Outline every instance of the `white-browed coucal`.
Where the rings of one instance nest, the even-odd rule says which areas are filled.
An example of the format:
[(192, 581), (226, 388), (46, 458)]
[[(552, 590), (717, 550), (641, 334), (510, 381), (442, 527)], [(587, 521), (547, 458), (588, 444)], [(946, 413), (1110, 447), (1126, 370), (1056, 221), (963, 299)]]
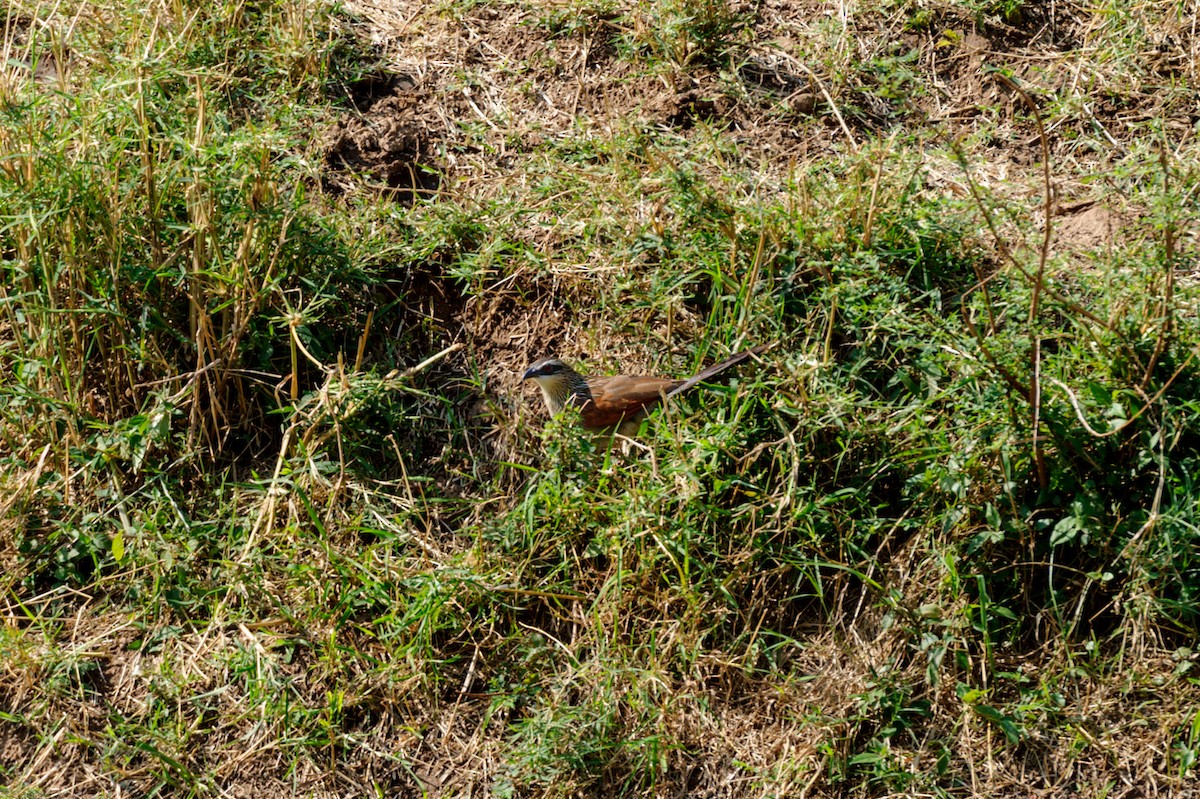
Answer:
[(559, 358), (550, 358), (534, 362), (524, 373), (523, 380), (533, 379), (538, 383), (547, 407), (552, 415), (558, 414), (566, 406), (578, 408), (582, 425), (591, 430), (615, 430), (625, 436), (633, 433), (648, 410), (667, 399), (683, 393), (729, 368), (745, 361), (766, 350), (765, 344), (738, 353), (686, 379), (673, 379), (650, 376), (621, 375), (585, 377)]

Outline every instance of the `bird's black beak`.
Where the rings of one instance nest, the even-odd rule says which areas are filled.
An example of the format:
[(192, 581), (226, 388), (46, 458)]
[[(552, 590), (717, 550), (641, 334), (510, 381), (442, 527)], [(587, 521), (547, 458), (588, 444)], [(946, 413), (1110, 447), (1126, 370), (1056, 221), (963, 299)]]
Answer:
[(527, 380), (536, 376), (537, 374), (537, 369), (534, 367), (530, 367), (523, 373), (522, 381)]

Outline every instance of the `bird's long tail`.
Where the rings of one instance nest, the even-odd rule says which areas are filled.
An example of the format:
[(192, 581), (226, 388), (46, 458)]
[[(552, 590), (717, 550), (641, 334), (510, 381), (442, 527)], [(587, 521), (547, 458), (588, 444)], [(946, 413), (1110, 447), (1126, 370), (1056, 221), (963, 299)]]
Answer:
[(703, 370), (694, 376), (686, 380), (667, 394), (668, 398), (684, 393), (700, 383), (713, 377), (726, 369), (739, 364), (767, 350), (770, 346), (763, 344), (738, 353), (718, 363)]

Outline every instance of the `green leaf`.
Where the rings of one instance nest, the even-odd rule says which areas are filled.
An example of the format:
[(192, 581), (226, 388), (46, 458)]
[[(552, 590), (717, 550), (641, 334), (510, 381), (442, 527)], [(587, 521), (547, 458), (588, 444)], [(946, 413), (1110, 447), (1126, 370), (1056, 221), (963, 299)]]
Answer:
[(1097, 405), (1109, 405), (1112, 401), (1112, 392), (1102, 385), (1094, 381), (1089, 381), (1087, 388)]
[(1053, 529), (1050, 540), (1050, 545), (1053, 547), (1072, 541), (1076, 538), (1081, 528), (1078, 517), (1068, 516), (1056, 523)]
[(999, 512), (993, 503), (989, 502), (985, 504), (985, 517), (989, 525), (996, 530), (1000, 530), (1002, 526), (1001, 518)]
[(999, 727), (1004, 733), (1010, 744), (1017, 744), (1020, 739), (1020, 732), (1014, 720), (991, 706), (982, 704), (972, 705), (972, 710), (980, 716)]

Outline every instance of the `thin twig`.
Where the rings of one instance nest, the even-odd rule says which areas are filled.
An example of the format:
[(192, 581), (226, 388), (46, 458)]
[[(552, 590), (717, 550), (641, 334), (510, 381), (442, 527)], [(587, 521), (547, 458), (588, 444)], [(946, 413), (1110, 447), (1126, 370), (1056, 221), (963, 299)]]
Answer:
[(1041, 296), (1045, 283), (1045, 273), (1052, 237), (1053, 194), (1048, 137), (1038, 107), (1031, 97), (1012, 80), (1001, 72), (996, 72), (997, 79), (1019, 95), (1030, 110), (1036, 124), (1042, 151), (1042, 164), (1044, 195), (1043, 239), (1039, 252), (1038, 266), (1033, 282), (1028, 319), (1031, 350), (1032, 379), (1030, 395), (1032, 401), (1031, 418), (1033, 451), (1039, 485), (1043, 490), (1049, 485), (1040, 431), (1041, 411), (1041, 340), (1037, 327), (1037, 319), (1040, 309)]
[(384, 381), (401, 380), (405, 380), (422, 371), (446, 357), (464, 348), (465, 344), (458, 342), (429, 357), (415, 366), (401, 372), (394, 370), (384, 377)]
[[(1169, 341), (1173, 325), (1173, 300), (1175, 277), (1175, 236), (1174, 221), (1173, 217), (1168, 219), (1164, 229), (1164, 257), (1166, 272), (1166, 284), (1163, 297), (1159, 307), (1159, 317), (1161, 321), (1155, 347), (1144, 371), (1140, 386), (1143, 391), (1147, 388), (1153, 376), (1154, 370)], [(1163, 197), (1170, 197), (1170, 168), (1166, 148), (1160, 143), (1160, 162), (1163, 174)], [(1168, 208), (1172, 207), (1170, 203), (1166, 203)]]
[(802, 63), (798, 63), (798, 66), (807, 73), (817, 86), (830, 107), (845, 135), (851, 148), (852, 152), (857, 153), (859, 149), (848, 126), (845, 121), (832, 97), (818, 77), (812, 71), (808, 66)]
[[(981, 214), (999, 252), (1024, 278), (1032, 283), (1035, 276), (1023, 266), (1001, 236), (992, 217), (991, 213), (979, 192), (978, 187), (971, 176), (965, 156), (955, 142), (951, 147), (967, 181), (967, 188)], [(1107, 330), (1112, 330), (1112, 325), (1048, 285), (1043, 285), (1043, 291), (1050, 297), (1060, 303), (1073, 313), (1082, 317)]]
[(1145, 398), (1142, 407), (1132, 416), (1117, 427), (1105, 433), (1098, 432), (1092, 428), (1085, 418), (1082, 408), (1074, 392), (1062, 382), (1052, 377), (1046, 378), (1063, 390), (1074, 409), (1081, 423), (1090, 435), (1099, 438), (1104, 438), (1113, 435), (1123, 429), (1144, 414), (1168, 389), (1195, 358), (1199, 350), (1193, 350), (1185, 360), (1157, 392), (1152, 396)]
[(873, 224), (877, 207), (877, 196), (880, 183), (885, 159), (891, 153), (891, 149), (899, 130), (896, 130), (888, 140), (887, 144), (880, 151), (872, 184), (867, 216), (864, 225), (861, 247), (865, 249), (869, 248), (872, 234)]

